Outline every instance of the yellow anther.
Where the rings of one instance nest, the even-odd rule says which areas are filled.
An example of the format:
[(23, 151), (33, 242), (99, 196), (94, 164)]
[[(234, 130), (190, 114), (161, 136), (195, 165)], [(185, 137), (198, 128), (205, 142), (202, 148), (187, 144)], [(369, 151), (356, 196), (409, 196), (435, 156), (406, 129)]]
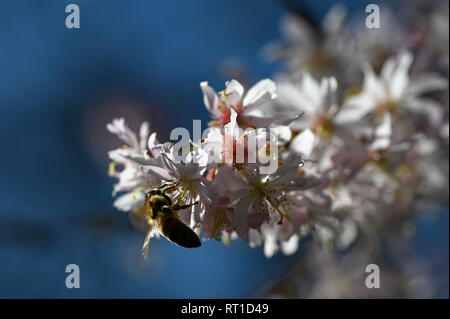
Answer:
[(226, 95), (226, 89), (224, 89), (221, 93), (222, 96), (225, 101), (228, 105), (229, 107), (231, 104), (227, 98)]
[(112, 162), (109, 164), (108, 173), (110, 175), (114, 175), (115, 171), (115, 167), (117, 164), (116, 162)]
[(137, 193), (143, 190), (144, 187), (138, 187), (140, 188), (135, 189), (132, 194), (132, 198), (133, 200), (137, 200), (136, 196), (136, 192)]

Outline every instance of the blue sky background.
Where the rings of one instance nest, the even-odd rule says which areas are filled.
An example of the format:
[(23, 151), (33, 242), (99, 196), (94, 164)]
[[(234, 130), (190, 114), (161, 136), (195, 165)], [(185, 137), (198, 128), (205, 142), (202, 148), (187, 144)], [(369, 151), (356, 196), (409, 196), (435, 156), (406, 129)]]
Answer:
[[(251, 249), (239, 240), (227, 248), (211, 240), (200, 249), (187, 252), (162, 240), (152, 242), (149, 267), (139, 268), (139, 253), (144, 235), (135, 232), (127, 221), (127, 216), (114, 210), (111, 195), (113, 180), (107, 176), (107, 158), (106, 151), (120, 144), (105, 131), (105, 124), (118, 115), (128, 117), (134, 127), (142, 120), (149, 120), (162, 135), (179, 126), (191, 128), (193, 118), (208, 122), (198, 82), (207, 80), (219, 90), (227, 79), (222, 70), (223, 61), (237, 61), (245, 66), (245, 71), (251, 81), (271, 76), (280, 66), (263, 60), (260, 49), (269, 42), (280, 38), (279, 22), (286, 10), (281, 1), (234, 0), (218, 1), (120, 1), (18, 1), (1, 1), (0, 8), (0, 144), (2, 148), (0, 161), (0, 297), (173, 297), (251, 297), (284, 271), (290, 259), (280, 255), (266, 260), (261, 249)], [(448, 212), (437, 219), (426, 219), (419, 224), (416, 248), (418, 254), (436, 261), (436, 276), (447, 275), (447, 284), (440, 296), (448, 294)], [(82, 273), (81, 290), (68, 290), (65, 286), (65, 266), (70, 263), (79, 264)], [(65, 6), (72, 2), (78, 4), (81, 10), (81, 28), (76, 30), (65, 29)], [(325, 13), (332, 1), (303, 2), (317, 20)], [(364, 4), (358, 1), (346, 1), (352, 10), (363, 12)]]

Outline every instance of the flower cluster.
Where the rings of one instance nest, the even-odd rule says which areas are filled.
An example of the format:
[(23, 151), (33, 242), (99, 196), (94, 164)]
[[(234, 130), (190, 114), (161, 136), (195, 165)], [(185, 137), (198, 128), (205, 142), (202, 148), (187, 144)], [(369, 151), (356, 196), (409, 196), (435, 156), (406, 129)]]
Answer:
[[(363, 81), (352, 85), (353, 77), (339, 77), (331, 71), (332, 76), (323, 77), (305, 64), (309, 53), (328, 48), (327, 54), (333, 54), (331, 64), (341, 67), (350, 61), (349, 51), (325, 41), (305, 48), (302, 55), (293, 56), (293, 44), (281, 51), (290, 62), (288, 72), (278, 75), (275, 82), (265, 78), (247, 90), (236, 80), (227, 81), (224, 90), (217, 92), (205, 82), (200, 83), (204, 103), (212, 119), (202, 138), (181, 143), (160, 143), (147, 123), (143, 123), (137, 136), (121, 118), (115, 120), (106, 127), (124, 142), (124, 146), (109, 153), (111, 160), (110, 175), (119, 178), (113, 193), (126, 192), (115, 200), (114, 206), (121, 211), (142, 211), (146, 193), (164, 183), (172, 183), (177, 186), (170, 196), (182, 205), (195, 204), (179, 212), (179, 218), (205, 240), (212, 239), (227, 241), (240, 237), (252, 246), (264, 245), (264, 254), (269, 257), (279, 250), (287, 254), (295, 253), (301, 238), (311, 237), (325, 244), (346, 247), (356, 238), (358, 231), (371, 224), (381, 224), (383, 220), (400, 218), (414, 210), (419, 199), (448, 192), (448, 167), (439, 159), (448, 158), (448, 110), (432, 95), (447, 90), (447, 79), (434, 73), (412, 71), (415, 56), (405, 49), (387, 58), (377, 72), (370, 63), (371, 58), (361, 53), (357, 56), (365, 61), (359, 69)], [(287, 21), (291, 33), (300, 28), (296, 34), (299, 45), (309, 41), (298, 20)], [(350, 35), (337, 23), (338, 30), (324, 29), (329, 39), (347, 41)], [(366, 53), (368, 45), (359, 41), (355, 49)], [(357, 62), (348, 71), (356, 72)], [(362, 40), (357, 34), (351, 41)]]

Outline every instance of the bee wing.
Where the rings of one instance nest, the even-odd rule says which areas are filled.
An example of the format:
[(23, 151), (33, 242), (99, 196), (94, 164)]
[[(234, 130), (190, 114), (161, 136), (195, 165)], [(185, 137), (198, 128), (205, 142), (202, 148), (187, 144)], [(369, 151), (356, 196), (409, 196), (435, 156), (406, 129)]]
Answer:
[(152, 233), (153, 226), (151, 224), (148, 228), (144, 243), (142, 249), (142, 256), (141, 263), (143, 264), (147, 258), (148, 254), (148, 251)]
[(144, 216), (144, 211), (145, 210), (141, 209), (139, 210), (130, 212), (128, 216), (128, 219), (135, 229), (141, 232), (146, 232), (148, 229), (148, 224)]

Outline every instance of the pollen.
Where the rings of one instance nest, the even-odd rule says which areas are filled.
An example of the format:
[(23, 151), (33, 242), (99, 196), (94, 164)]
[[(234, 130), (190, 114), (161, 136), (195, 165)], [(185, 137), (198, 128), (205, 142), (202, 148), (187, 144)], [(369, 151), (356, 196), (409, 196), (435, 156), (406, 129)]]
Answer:
[(108, 173), (110, 175), (114, 175), (115, 173), (115, 167), (117, 163), (116, 162), (112, 162), (109, 164)]

